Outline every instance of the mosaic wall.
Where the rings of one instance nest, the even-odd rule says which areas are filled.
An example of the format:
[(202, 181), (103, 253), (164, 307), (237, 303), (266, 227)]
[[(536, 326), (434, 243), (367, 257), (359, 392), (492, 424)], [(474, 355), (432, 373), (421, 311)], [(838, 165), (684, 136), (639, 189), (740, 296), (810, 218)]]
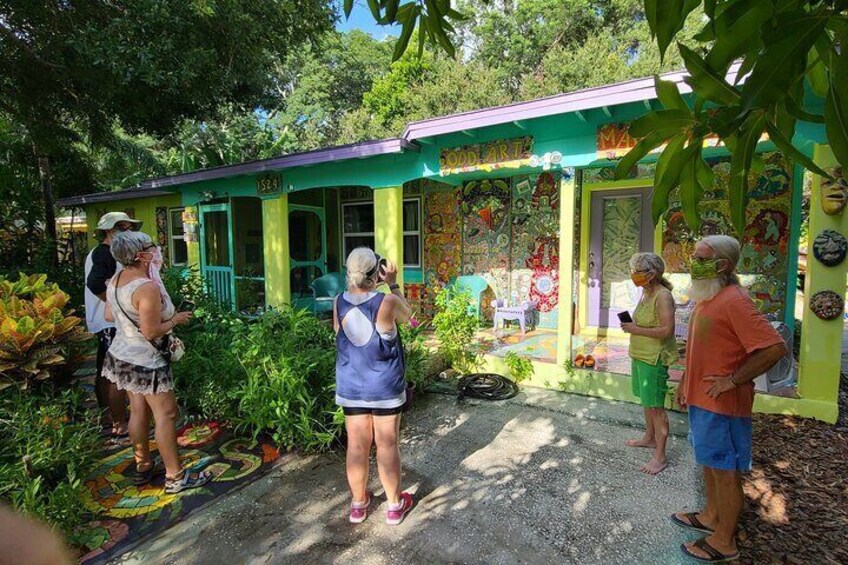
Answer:
[(484, 277), (490, 285), (490, 296), (484, 296), (484, 315), (491, 316), (489, 301), (495, 296), (515, 302), (526, 299), (538, 301), (539, 327), (555, 328), (557, 323), (558, 278), (559, 271), (558, 238), (560, 173), (543, 173), (538, 175), (470, 181), (457, 188), (433, 181), (423, 181), (424, 207), (424, 285), (407, 285), (409, 292), (419, 295), (421, 317), (428, 318), (434, 314), (432, 288), (444, 285), (461, 274), (475, 274)]
[(536, 301), (540, 327), (556, 328), (559, 278), (559, 175), (544, 173), (539, 175), (516, 177), (512, 179), (512, 226), (511, 296), (513, 303), (526, 299)]
[[(774, 320), (783, 320), (785, 311), (792, 208), (792, 163), (779, 153), (769, 153), (762, 156), (765, 166), (763, 174), (753, 173), (750, 179), (749, 199), (747, 209), (747, 223), (742, 239), (742, 251), (738, 270), (741, 278), (760, 310)], [(716, 178), (712, 190), (707, 191), (701, 204), (702, 225), (699, 236), (718, 234), (734, 234), (730, 217), (729, 198), (725, 190), (729, 182), (730, 164), (727, 159), (709, 161)], [(671, 273), (686, 273), (685, 259), (691, 255), (695, 236), (683, 221), (679, 202), (674, 194), (669, 212), (665, 215), (666, 225), (663, 234), (663, 256)], [(682, 283), (681, 290), (689, 282), (686, 274), (672, 277)]]
[(510, 297), (510, 283), (512, 219), (512, 199), (509, 179), (485, 179), (466, 182), (462, 188), (460, 204), (463, 224), (462, 235), (462, 275), (476, 274), (484, 277), (497, 297)]
[(427, 184), (423, 187), (424, 199), (423, 251), (424, 281), (423, 288), (417, 290), (424, 318), (431, 318), (434, 313), (434, 303), (433, 288), (446, 285), (451, 279), (459, 276), (461, 261), (461, 232), (459, 188), (432, 181), (419, 181)]

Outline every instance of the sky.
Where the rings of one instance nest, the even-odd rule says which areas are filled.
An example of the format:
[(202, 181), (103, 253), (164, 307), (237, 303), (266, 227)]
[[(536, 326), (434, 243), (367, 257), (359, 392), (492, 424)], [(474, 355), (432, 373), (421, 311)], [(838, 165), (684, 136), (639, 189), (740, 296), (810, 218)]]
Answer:
[(360, 29), (370, 34), (378, 40), (384, 39), (389, 35), (398, 36), (400, 31), (395, 29), (399, 26), (381, 26), (376, 23), (369, 9), (365, 0), (355, 0), (353, 9), (349, 20), (346, 19), (341, 9), (342, 14), (340, 19), (336, 26), (339, 31), (349, 31), (353, 29)]

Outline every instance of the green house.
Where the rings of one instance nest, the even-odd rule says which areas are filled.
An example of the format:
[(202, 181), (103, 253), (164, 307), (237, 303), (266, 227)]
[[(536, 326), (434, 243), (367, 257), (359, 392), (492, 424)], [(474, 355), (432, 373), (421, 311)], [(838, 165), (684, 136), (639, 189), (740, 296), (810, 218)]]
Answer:
[[(651, 221), (650, 202), (656, 155), (647, 156), (624, 182), (612, 180), (613, 164), (636, 142), (627, 134), (627, 122), (658, 106), (653, 79), (641, 79), (524, 102), (410, 123), (399, 138), (334, 147), (149, 180), (126, 190), (63, 199), (59, 205), (84, 209), (91, 229), (104, 211), (123, 210), (144, 221), (146, 230), (157, 238), (172, 265), (195, 266), (218, 299), (239, 309), (258, 305), (314, 308), (312, 282), (324, 275), (343, 272), (344, 257), (356, 246), (365, 245), (403, 265), (402, 284), (420, 319), (433, 312), (433, 288), (469, 274), (485, 281), (482, 316), (492, 319), (491, 299), (499, 298), (513, 304), (530, 299), (535, 305), (533, 330), (525, 335), (503, 329), (480, 333), (490, 352), (486, 357), (490, 370), (504, 371), (503, 357), (511, 350), (532, 358), (536, 371), (530, 384), (631, 401), (626, 335), (620, 331), (617, 313), (634, 307), (639, 295), (630, 281), (627, 260), (635, 251), (655, 251), (665, 258), (678, 303), (677, 336), (685, 342), (688, 309), (686, 261), (697, 236), (732, 232), (726, 190), (729, 167), (726, 150), (719, 145), (704, 149), (716, 179), (701, 206), (701, 233), (693, 234), (674, 201), (658, 226)], [(788, 363), (782, 374), (762, 376), (756, 410), (798, 414), (832, 421), (836, 420), (842, 323), (818, 319), (808, 308), (812, 294), (825, 288), (844, 293), (848, 261), (831, 268), (811, 259), (807, 267), (803, 303), (795, 303), (805, 170), (782, 156), (766, 138), (757, 146), (765, 166), (753, 178), (739, 274), (761, 311), (790, 338), (795, 325), (796, 309), (805, 313), (799, 364)], [(793, 143), (823, 166), (837, 165), (819, 127), (799, 128)], [(846, 233), (846, 215), (825, 215), (820, 207), (819, 177), (812, 175), (809, 234), (828, 228)], [(591, 355), (597, 364), (590, 369), (574, 366), (574, 360)], [(688, 92), (680, 72), (664, 76)], [(682, 367), (672, 367), (672, 379), (679, 378)]]

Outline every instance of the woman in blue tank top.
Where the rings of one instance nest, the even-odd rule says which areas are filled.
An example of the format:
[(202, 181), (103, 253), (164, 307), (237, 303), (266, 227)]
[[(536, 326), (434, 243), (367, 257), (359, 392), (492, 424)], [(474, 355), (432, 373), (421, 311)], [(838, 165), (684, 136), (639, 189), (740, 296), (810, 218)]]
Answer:
[[(348, 442), (346, 460), (347, 476), (352, 495), (349, 520), (353, 523), (360, 523), (366, 519), (372, 496), (367, 489), (371, 444), (376, 443), (378, 472), (387, 498), (386, 522), (391, 525), (399, 524), (413, 505), (412, 495), (400, 490), (401, 468), (398, 440), (401, 411), (406, 400), (406, 391), (404, 354), (397, 327), (397, 323), (407, 323), (411, 316), (411, 310), (397, 282), (397, 267), (392, 261), (384, 261), (370, 249), (362, 247), (352, 250), (346, 262), (348, 290), (335, 298), (334, 307), (334, 327), (337, 336), (336, 401), (344, 410)], [(376, 290), (380, 283), (388, 284), (391, 294), (385, 294)]]

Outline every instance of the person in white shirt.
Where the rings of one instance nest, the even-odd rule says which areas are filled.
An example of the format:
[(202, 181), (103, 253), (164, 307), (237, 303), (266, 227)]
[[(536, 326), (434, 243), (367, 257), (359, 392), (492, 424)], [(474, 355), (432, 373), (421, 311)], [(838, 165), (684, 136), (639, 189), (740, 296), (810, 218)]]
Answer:
[(113, 443), (127, 442), (127, 395), (102, 375), (103, 361), (115, 334), (115, 325), (104, 318), (105, 308), (106, 284), (120, 268), (110, 252), (110, 247), (113, 236), (118, 232), (140, 229), (142, 222), (131, 218), (123, 212), (109, 212), (101, 217), (98, 222), (95, 236), (101, 243), (91, 250), (85, 261), (85, 314), (88, 331), (98, 338), (95, 385), (95, 391), (100, 411), (108, 411), (111, 422), (111, 439)]

